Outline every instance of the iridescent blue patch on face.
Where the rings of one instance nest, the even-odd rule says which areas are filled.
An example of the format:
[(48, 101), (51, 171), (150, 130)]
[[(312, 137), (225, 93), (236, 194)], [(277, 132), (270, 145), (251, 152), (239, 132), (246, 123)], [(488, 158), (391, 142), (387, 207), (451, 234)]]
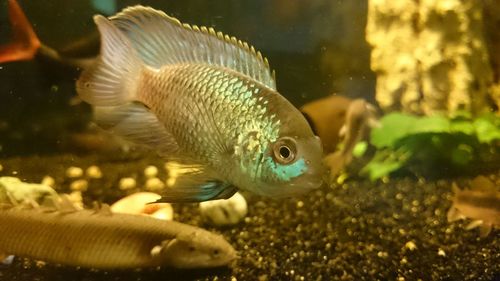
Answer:
[(273, 159), (270, 156), (267, 160), (272, 162), (271, 168), (275, 176), (276, 175), (280, 181), (288, 181), (303, 174), (305, 171), (306, 173), (307, 168), (306, 164), (303, 158), (300, 159), (291, 164), (286, 165), (282, 164), (275, 163)]

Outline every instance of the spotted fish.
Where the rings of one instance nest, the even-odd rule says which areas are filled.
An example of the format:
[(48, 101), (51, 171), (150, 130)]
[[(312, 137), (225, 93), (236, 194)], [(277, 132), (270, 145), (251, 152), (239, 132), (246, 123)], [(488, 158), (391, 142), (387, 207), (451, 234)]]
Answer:
[(270, 197), (287, 197), (301, 194), (321, 185), (324, 169), (321, 163), (322, 145), (302, 115), (293, 105), (277, 92), (275, 79), (266, 59), (257, 51), (246, 43), (209, 28), (184, 24), (162, 12), (149, 7), (136, 6), (125, 9), (109, 19), (99, 15), (93, 17), (101, 36), (101, 54), (94, 64), (83, 72), (77, 83), (77, 91), (81, 99), (94, 106), (97, 124), (135, 143), (148, 146), (162, 156), (188, 167), (190, 172), (184, 174), (175, 181), (175, 185), (163, 192), (161, 202), (197, 202), (230, 197), (239, 189)]

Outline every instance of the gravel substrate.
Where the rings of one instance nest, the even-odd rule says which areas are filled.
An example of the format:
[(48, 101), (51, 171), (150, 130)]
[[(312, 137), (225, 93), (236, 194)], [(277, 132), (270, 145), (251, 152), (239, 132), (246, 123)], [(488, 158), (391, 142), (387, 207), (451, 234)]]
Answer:
[[(352, 280), (500, 280), (500, 232), (497, 228), (487, 238), (479, 238), (478, 229), (468, 231), (464, 229), (467, 221), (449, 224), (446, 220), (446, 213), (451, 203), (451, 180), (430, 181), (407, 179), (398, 179), (383, 183), (349, 181), (340, 186), (325, 187), (300, 198), (277, 200), (255, 197), (249, 197), (249, 214), (244, 222), (234, 227), (217, 229), (203, 225), (196, 204), (175, 205), (175, 219), (186, 223), (203, 226), (210, 230), (222, 233), (239, 252), (240, 258), (229, 268), (198, 271), (175, 271), (167, 269), (107, 272), (43, 264), (17, 257), (13, 264), (0, 267), (0, 281), (38, 281), (79, 280), (83, 281), (116, 280)], [(46, 175), (53, 176), (58, 192), (67, 192), (73, 180), (65, 176), (66, 169), (71, 166), (86, 168), (92, 165), (99, 166), (104, 177), (98, 179), (88, 179), (88, 189), (84, 194), (84, 202), (88, 204), (95, 200), (111, 203), (126, 194), (138, 191), (145, 181), (144, 170), (148, 165), (156, 165), (159, 169), (159, 178), (166, 178), (162, 161), (152, 157), (129, 159), (116, 158), (112, 160), (91, 156), (59, 155), (55, 156), (0, 159), (0, 163), (3, 167), (0, 176), (16, 176), (26, 181), (39, 182)], [(137, 182), (137, 188), (124, 191), (118, 189), (118, 182), (123, 177), (134, 177)], [(467, 179), (458, 179), (459, 184)], [(492, 175), (498, 179), (500, 174)]]

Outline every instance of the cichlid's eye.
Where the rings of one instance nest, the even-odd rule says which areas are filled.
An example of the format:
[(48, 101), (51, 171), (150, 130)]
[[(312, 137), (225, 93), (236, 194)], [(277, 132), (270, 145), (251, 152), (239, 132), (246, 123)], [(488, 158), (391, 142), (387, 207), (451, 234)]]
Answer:
[(277, 161), (282, 164), (289, 164), (291, 163), (295, 160), (297, 151), (296, 150), (296, 143), (294, 139), (288, 137), (284, 137), (280, 139), (273, 145), (274, 158)]

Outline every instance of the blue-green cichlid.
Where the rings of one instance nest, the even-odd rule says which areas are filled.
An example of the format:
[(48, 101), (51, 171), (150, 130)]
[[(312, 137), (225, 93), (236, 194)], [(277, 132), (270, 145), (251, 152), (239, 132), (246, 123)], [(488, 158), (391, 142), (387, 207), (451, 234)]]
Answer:
[(302, 194), (321, 185), (324, 169), (321, 163), (322, 155), (322, 146), (318, 137), (314, 135), (303, 115), (276, 90), (276, 82), (266, 59), (248, 44), (209, 28), (185, 25), (162, 12), (149, 7), (136, 6), (127, 8), (109, 19), (98, 15), (93, 18), (101, 35), (101, 53), (96, 62), (82, 73), (77, 83), (77, 90), (81, 98), (95, 107), (97, 124), (133, 142), (150, 147), (162, 156), (193, 168), (176, 181), (174, 187), (166, 189), (159, 201), (174, 202), (196, 202), (230, 197), (239, 189), (270, 197), (286, 197)]

